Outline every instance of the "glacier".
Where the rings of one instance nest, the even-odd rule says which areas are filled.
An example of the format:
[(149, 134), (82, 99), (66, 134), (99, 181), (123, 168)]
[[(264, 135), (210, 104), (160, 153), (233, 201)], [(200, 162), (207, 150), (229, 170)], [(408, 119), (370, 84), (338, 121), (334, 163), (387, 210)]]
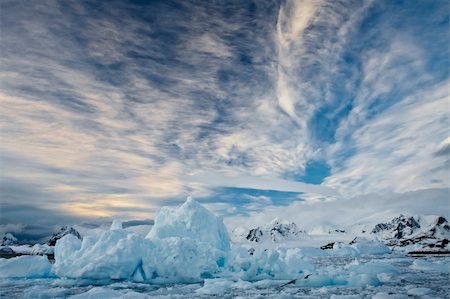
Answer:
[[(195, 298), (233, 294), (251, 298), (259, 291), (267, 292), (267, 296), (283, 292), (290, 298), (299, 295), (320, 296), (320, 290), (327, 295), (358, 295), (357, 290), (363, 290), (372, 296), (382, 298), (394, 288), (404, 295), (415, 294), (439, 295), (448, 291), (443, 284), (433, 289), (426, 285), (411, 284), (412, 277), (425, 273), (439, 282), (448, 278), (450, 262), (447, 257), (437, 261), (430, 259), (417, 260), (392, 252), (390, 248), (376, 239), (359, 238), (350, 243), (336, 242), (326, 250), (312, 247), (286, 247), (281, 243), (270, 247), (260, 244), (231, 242), (223, 220), (189, 197), (181, 206), (173, 208), (166, 207), (159, 210), (153, 227), (145, 237), (124, 229), (120, 220), (114, 220), (109, 230), (97, 235), (86, 236), (82, 239), (73, 234), (67, 234), (58, 239), (54, 248), (54, 265), (50, 263), (46, 256), (22, 256), (9, 259), (0, 259), (1, 286), (11, 290), (11, 298), (24, 296), (33, 297), (116, 298), (141, 298), (176, 295)], [(397, 281), (398, 277), (411, 283), (395, 285), (391, 281)], [(34, 282), (24, 287), (18, 279), (24, 279)], [(37, 246), (36, 251), (42, 252), (43, 248)]]

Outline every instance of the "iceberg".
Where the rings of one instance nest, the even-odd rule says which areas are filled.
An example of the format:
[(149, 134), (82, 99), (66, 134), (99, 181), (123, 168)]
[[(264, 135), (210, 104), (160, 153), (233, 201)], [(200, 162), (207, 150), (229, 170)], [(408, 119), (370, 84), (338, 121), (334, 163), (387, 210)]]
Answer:
[(156, 216), (154, 225), (146, 238), (153, 240), (163, 239), (170, 237), (175, 237), (186, 238), (199, 241), (210, 245), (222, 251), (229, 251), (230, 247), (230, 239), (226, 228), (221, 218), (216, 217), (215, 215), (191, 198), (189, 197), (184, 204), (177, 208), (164, 207), (159, 210)]
[(68, 234), (57, 241), (55, 248), (55, 263), (52, 271), (61, 277), (123, 280), (127, 279), (138, 282), (150, 281), (156, 283), (179, 282), (199, 282), (206, 278), (211, 278), (224, 266), (230, 246), (228, 234), (222, 220), (193, 200), (189, 198), (184, 204), (177, 208), (163, 208), (157, 214), (154, 227), (146, 238), (122, 228), (121, 222), (116, 220), (111, 224), (111, 229), (97, 236), (88, 236), (81, 240), (72, 234)]
[[(61, 278), (76, 278), (109, 281), (124, 281), (128, 283), (149, 283), (156, 284), (179, 283), (203, 283), (197, 294), (210, 295), (223, 292), (238, 285), (245, 288), (252, 287), (249, 283), (258, 281), (295, 280), (295, 285), (302, 287), (343, 286), (363, 287), (368, 285), (375, 286), (383, 284), (389, 276), (397, 273), (394, 268), (379, 264), (353, 264), (345, 268), (320, 267), (320, 260), (339, 256), (347, 259), (354, 256), (390, 253), (390, 248), (375, 240), (356, 239), (350, 244), (336, 242), (331, 250), (323, 250), (316, 248), (292, 248), (286, 247), (266, 248), (259, 246), (253, 247), (247, 242), (240, 244), (231, 244), (228, 233), (221, 218), (217, 217), (194, 200), (189, 198), (181, 206), (173, 208), (162, 208), (157, 213), (154, 226), (145, 238), (131, 231), (124, 229), (120, 220), (114, 220), (109, 230), (99, 234), (87, 236), (82, 239), (73, 234), (68, 234), (57, 240), (54, 250), (55, 262), (52, 268), (46, 257), (31, 257), (40, 259), (41, 267), (31, 273), (25, 272), (13, 275), (36, 277), (47, 277), (51, 273)], [(91, 293), (87, 292), (86, 296), (113, 296), (104, 289), (94, 289)], [(47, 249), (36, 246), (36, 251)]]
[(123, 225), (121, 221), (117, 219), (114, 219), (111, 225), (111, 230), (116, 230), (123, 229)]
[(51, 270), (52, 268), (47, 256), (21, 256), (7, 259), (0, 258), (0, 278), (43, 278), (51, 276)]
[(142, 257), (142, 269), (145, 276), (144, 280), (150, 280), (155, 283), (176, 283), (174, 282), (187, 283), (200, 282), (204, 279), (214, 277), (220, 270), (224, 263), (226, 257), (225, 253), (207, 244), (187, 238), (172, 237), (154, 241), (146, 240), (148, 245)]
[(87, 292), (69, 297), (72, 299), (141, 299), (150, 298), (147, 295), (140, 293), (132, 291), (122, 291), (112, 290), (107, 288), (101, 287), (94, 287)]
[(227, 270), (230, 276), (248, 281), (253, 281), (265, 279), (292, 279), (302, 277), (306, 274), (311, 273), (316, 268), (312, 263), (303, 259), (301, 250), (297, 249), (266, 249), (258, 248), (252, 251), (242, 246), (235, 246), (232, 250), (227, 261)]
[(152, 244), (146, 244), (146, 240), (135, 234), (122, 229), (114, 229), (103, 233), (99, 236), (87, 236), (81, 242), (76, 236), (69, 234), (57, 241), (55, 248), (55, 263), (53, 267), (54, 273), (61, 277), (80, 278), (107, 279), (125, 279), (130, 278), (142, 260), (142, 253), (145, 249), (149, 250)]

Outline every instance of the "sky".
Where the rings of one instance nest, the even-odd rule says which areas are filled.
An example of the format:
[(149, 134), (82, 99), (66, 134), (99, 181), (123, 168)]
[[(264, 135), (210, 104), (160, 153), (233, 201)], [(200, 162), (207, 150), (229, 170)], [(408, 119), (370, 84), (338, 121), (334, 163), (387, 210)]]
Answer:
[(450, 215), (449, 188), (450, 149), (449, 114), (449, 1), (326, 1), (320, 0), (268, 1), (140, 1), (45, 1), (5, 0), (0, 3), (0, 231), (14, 233), (24, 240), (41, 240), (65, 224), (82, 224), (88, 227), (96, 227), (114, 218), (151, 224), (158, 207), (178, 205), (190, 195), (226, 220), (230, 227), (261, 224), (276, 216), (296, 221), (301, 227), (330, 222), (331, 217), (346, 223), (374, 215), (392, 215), (403, 212)]

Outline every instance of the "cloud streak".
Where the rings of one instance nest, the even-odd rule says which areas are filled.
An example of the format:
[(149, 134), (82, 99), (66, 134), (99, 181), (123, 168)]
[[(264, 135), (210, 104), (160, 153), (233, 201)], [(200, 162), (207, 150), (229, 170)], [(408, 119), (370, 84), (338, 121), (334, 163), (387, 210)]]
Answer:
[[(448, 79), (448, 40), (448, 8), (446, 1), (403, 3), (391, 3), (387, 1), (230, 1), (226, 3), (189, 1), (171, 1), (144, 3), (132, 1), (111, 1), (105, 4), (92, 1), (38, 2), (2, 1), (2, 29), (0, 87), (1, 156), (2, 204), (39, 202), (42, 207), (85, 218), (121, 216), (127, 219), (150, 218), (160, 205), (177, 203), (186, 196), (227, 198), (217, 193), (218, 187), (240, 187), (283, 191), (307, 192), (308, 201), (321, 201), (328, 196), (349, 195), (388, 191), (404, 192), (419, 189), (446, 187), (445, 167), (448, 163), (445, 83)], [(323, 165), (313, 174), (320, 179), (311, 180), (309, 165)], [(225, 200), (216, 204), (236, 206)], [(188, 174), (204, 173), (194, 178)]]

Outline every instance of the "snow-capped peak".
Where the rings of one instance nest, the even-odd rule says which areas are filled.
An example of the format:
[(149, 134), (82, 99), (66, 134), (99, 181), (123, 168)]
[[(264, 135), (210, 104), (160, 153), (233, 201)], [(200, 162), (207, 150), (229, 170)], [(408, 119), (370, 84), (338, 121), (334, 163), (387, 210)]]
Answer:
[(52, 237), (45, 243), (50, 246), (55, 246), (56, 242), (63, 237), (69, 234), (71, 234), (75, 236), (79, 239), (81, 240), (82, 238), (78, 231), (74, 228), (71, 226), (66, 226), (68, 225), (61, 227), (60, 231), (52, 235)]
[(248, 233), (246, 239), (253, 242), (262, 242), (270, 239), (273, 242), (287, 241), (300, 239), (309, 237), (305, 231), (299, 229), (295, 223), (284, 220), (280, 221), (277, 217), (271, 221), (264, 227), (259, 227), (251, 229)]
[(18, 244), (18, 240), (14, 235), (10, 233), (6, 233), (3, 237), (2, 240), (1, 245), (7, 246), (12, 245), (16, 245)]

